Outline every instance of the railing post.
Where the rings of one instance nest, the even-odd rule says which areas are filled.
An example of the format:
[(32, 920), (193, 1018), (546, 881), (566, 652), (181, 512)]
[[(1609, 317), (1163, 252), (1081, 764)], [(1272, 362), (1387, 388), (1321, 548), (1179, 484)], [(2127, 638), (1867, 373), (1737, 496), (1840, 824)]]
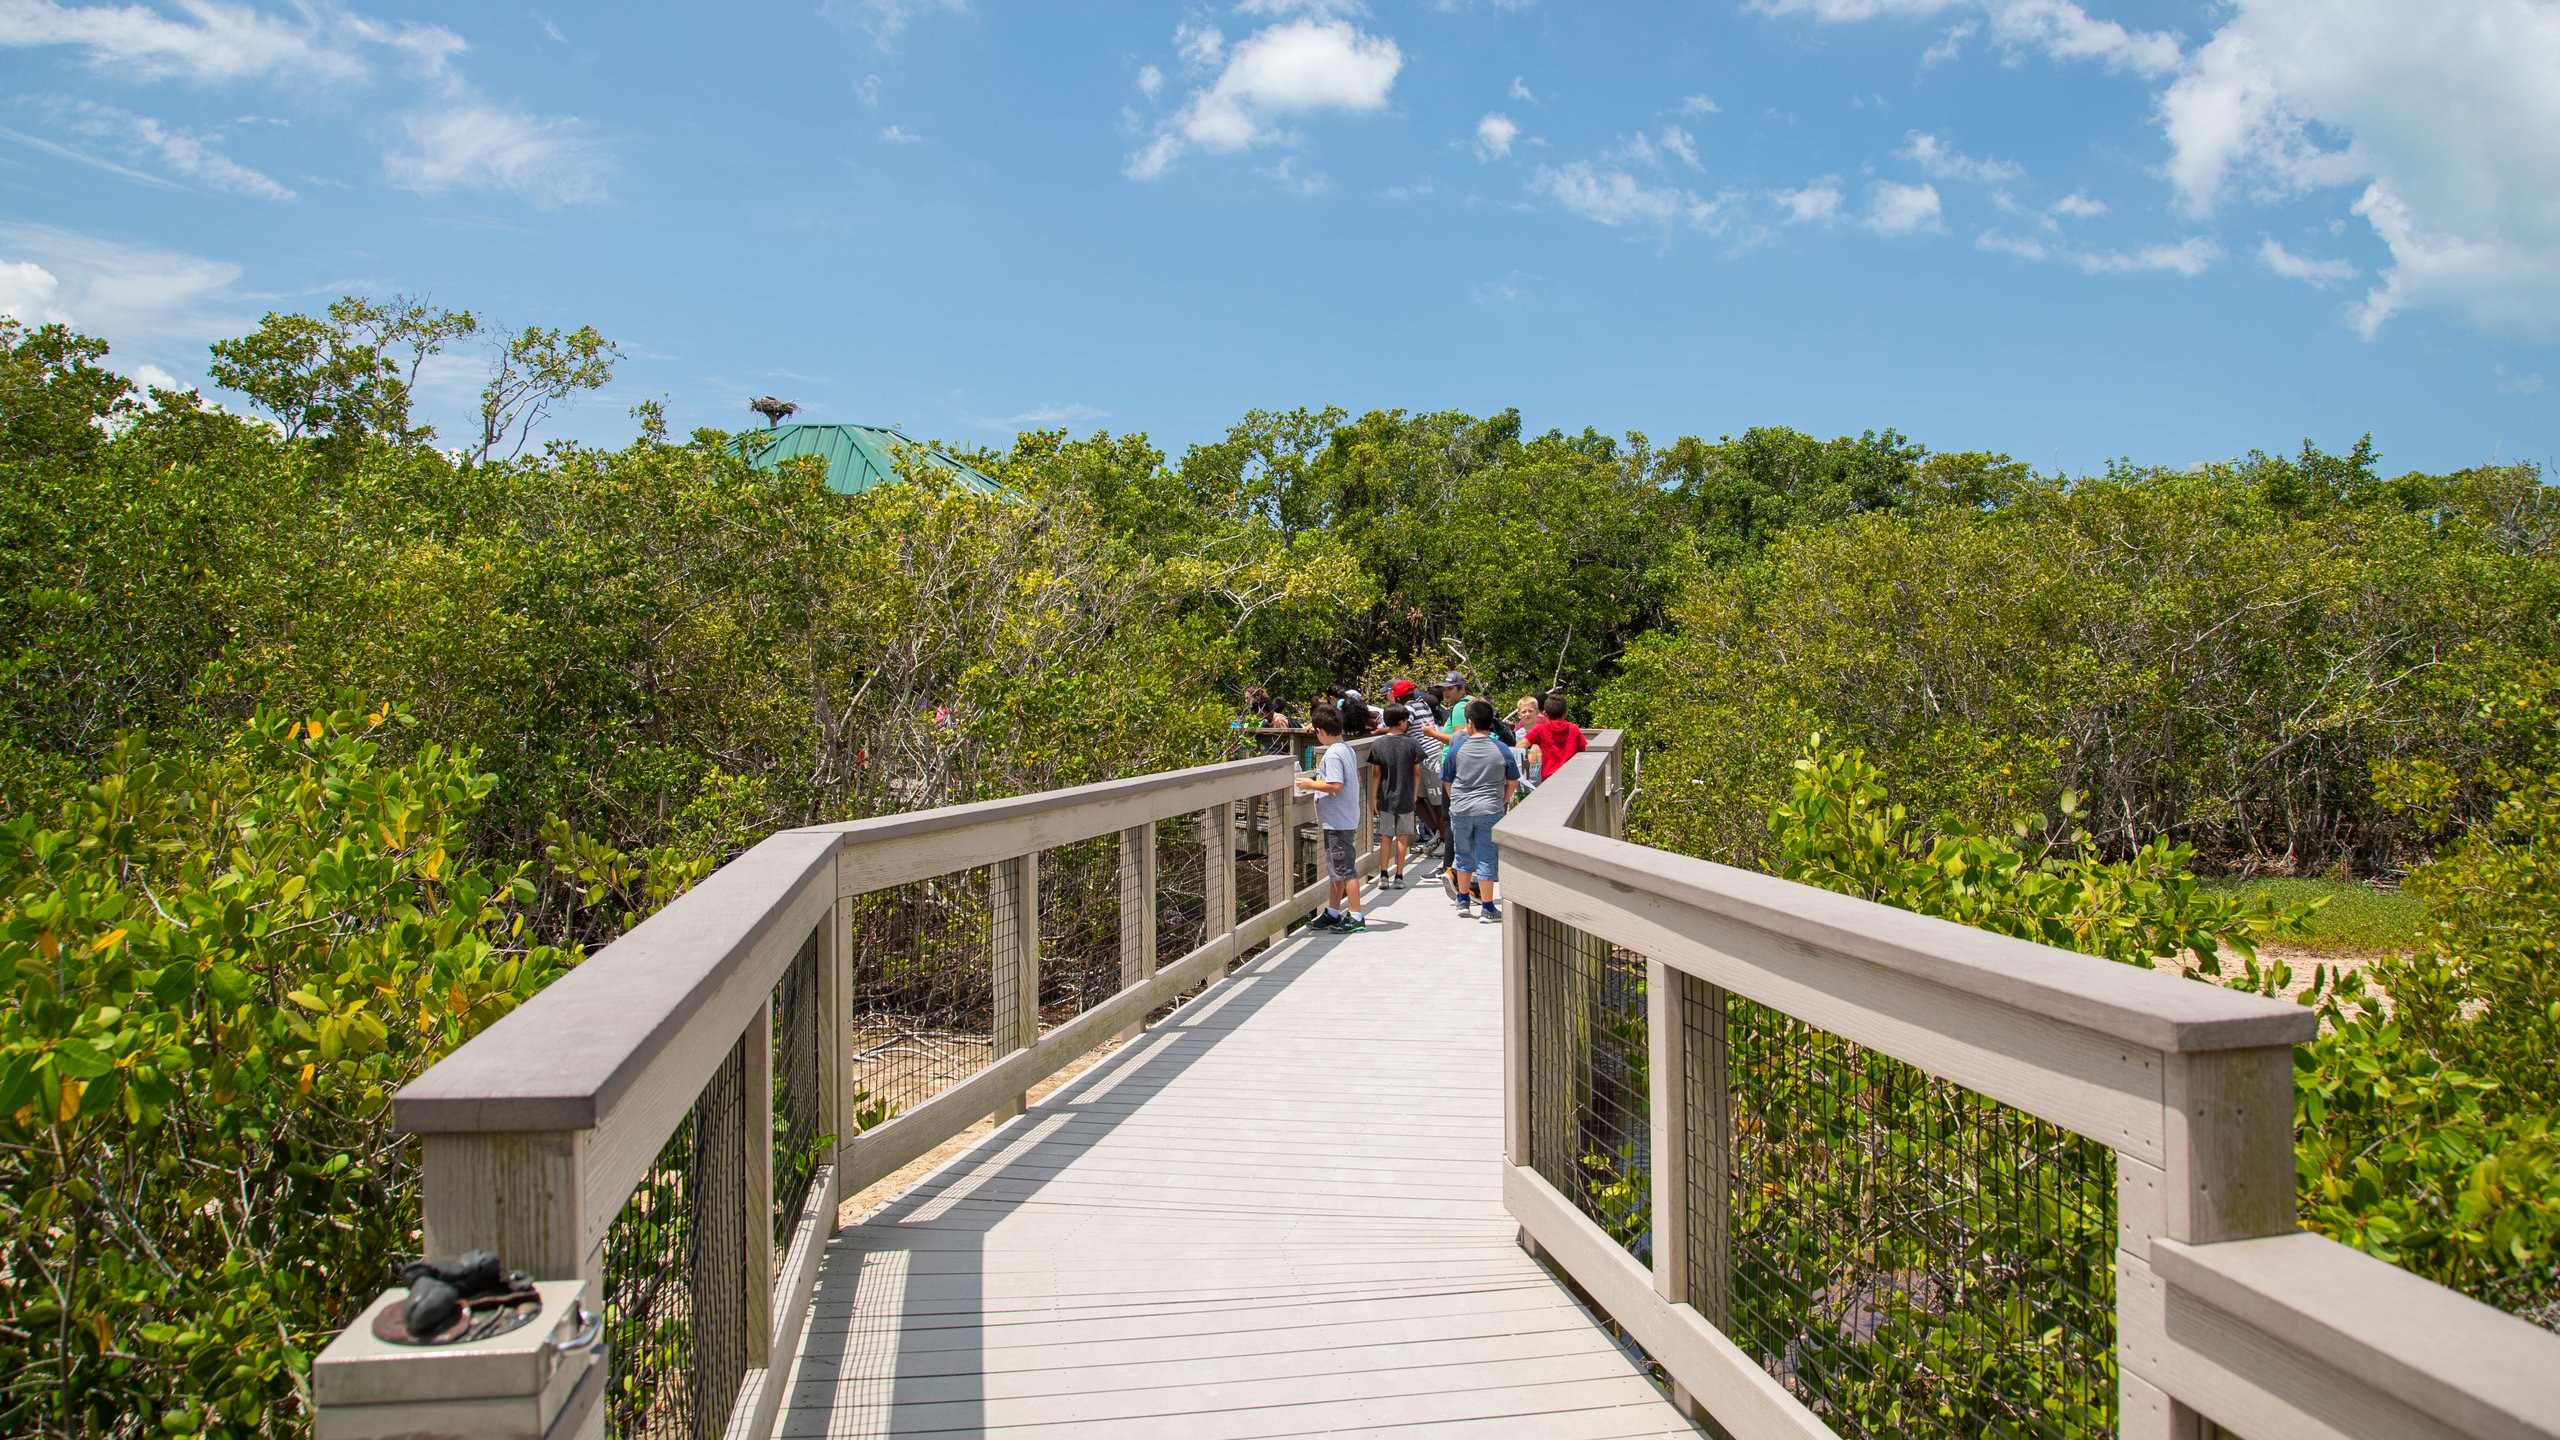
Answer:
[(422, 1248), (426, 1254), (458, 1254), (479, 1248), (500, 1255), (511, 1268), (523, 1269), (542, 1279), (584, 1279), (598, 1300), (604, 1295), (601, 1234), (591, 1247), (584, 1236), (587, 1153), (592, 1131), (523, 1133), (428, 1133), (421, 1136)]
[(1204, 905), (1203, 945), (1236, 929), (1236, 898), (1235, 828), (1233, 804), (1222, 802), (1202, 812), (1201, 821), (1205, 847), (1203, 881)]
[(748, 1365), (755, 1369), (771, 1349), (774, 1330), (771, 1297), (775, 1263), (773, 1232), (773, 1037), (774, 1007), (769, 993), (744, 1033), (741, 1123), (745, 1128), (743, 1157), (746, 1174), (738, 1192), (747, 1243), (741, 1247), (741, 1268), (735, 1283), (743, 1290)]
[(2193, 1245), (2293, 1233), (2295, 1225), (2294, 1086), (2291, 1046), (2263, 1046), (2219, 1051), (2171, 1052), (2163, 1056), (2164, 1167), (2121, 1153), (2117, 1155), (2120, 1433), (2126, 1440), (2202, 1440), (2218, 1433), (2209, 1420), (2135, 1373), (2140, 1364), (2132, 1350), (2156, 1337), (2164, 1321), (2165, 1293), (2149, 1268), (2150, 1240), (2161, 1237)]
[[(817, 1041), (822, 1080), (819, 1090), (827, 1107), (818, 1118), (824, 1135), (835, 1135), (835, 1175), (845, 1174), (845, 1153), (852, 1148), (852, 1117), (863, 1108), (852, 1077), (852, 901), (839, 898), (827, 908), (827, 941), (821, 948), (817, 970)], [(827, 1235), (836, 1235), (839, 1204), (827, 1204)], [(835, 1193), (835, 1202), (846, 1202), (842, 1185)]]
[(1500, 931), (1504, 1035), (1504, 1149), (1509, 1164), (1524, 1167), (1531, 1165), (1531, 1117), (1532, 1089), (1529, 1059), (1528, 927), (1533, 915), (1513, 901)]
[[(1157, 908), (1158, 902), (1157, 825), (1151, 820), (1120, 832), (1119, 897), (1120, 986), (1124, 992), (1155, 976), (1157, 965)], [(1143, 1019), (1120, 1031), (1121, 1040), (1135, 1039), (1145, 1029)]]
[[(1652, 1182), (1652, 1249), (1656, 1290), (1668, 1301), (1688, 1303), (1720, 1331), (1730, 1327), (1730, 1090), (1726, 1072), (1725, 995), (1721, 989), (1656, 960), (1647, 961)], [(1689, 1023), (1693, 1011), (1702, 1023), (1694, 1030)]]
[[(991, 943), (992, 984), (994, 1001), (993, 1046), (995, 1058), (1030, 1048), (1038, 1040), (1039, 970), (1038, 853), (998, 861), (993, 867)], [(1021, 1114), (1028, 1104), (1027, 1090), (998, 1107), (994, 1116), (1000, 1122)]]

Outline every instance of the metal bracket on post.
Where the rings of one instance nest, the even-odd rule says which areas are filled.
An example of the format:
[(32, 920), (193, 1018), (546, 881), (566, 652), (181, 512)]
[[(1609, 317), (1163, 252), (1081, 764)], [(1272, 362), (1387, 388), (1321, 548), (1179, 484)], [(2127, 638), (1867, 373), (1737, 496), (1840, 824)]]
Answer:
[(383, 1312), (406, 1301), (408, 1290), (395, 1288), (380, 1295), (316, 1357), (311, 1371), (314, 1440), (579, 1440), (602, 1436), (608, 1371), (600, 1309), (584, 1281), (537, 1281), (540, 1309), (527, 1324), (484, 1339), (437, 1345), (399, 1344), (379, 1337), (374, 1323)]

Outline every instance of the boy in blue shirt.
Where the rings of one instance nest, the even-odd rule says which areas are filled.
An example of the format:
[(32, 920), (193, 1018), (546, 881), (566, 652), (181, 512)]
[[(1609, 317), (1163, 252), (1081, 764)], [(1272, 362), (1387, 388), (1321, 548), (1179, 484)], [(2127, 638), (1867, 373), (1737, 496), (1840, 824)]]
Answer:
[(1320, 743), (1325, 747), (1313, 774), (1299, 776), (1294, 783), (1300, 793), (1316, 793), (1317, 820), (1322, 831), (1324, 860), (1328, 881), (1328, 903), (1324, 913), (1311, 923), (1310, 929), (1350, 932), (1365, 932), (1356, 840), (1360, 817), (1360, 764), (1354, 748), (1343, 740), (1343, 721), (1339, 709), (1329, 704), (1316, 706), (1312, 720)]
[(1498, 922), (1502, 916), (1497, 902), (1498, 848), (1491, 834), (1514, 798), (1521, 772), (1515, 752), (1493, 734), (1497, 716), (1490, 702), (1476, 698), (1466, 704), (1466, 729), (1446, 748), (1440, 772), (1449, 792), (1448, 812), (1453, 856), (1448, 870), (1460, 915), (1467, 916), (1480, 905), (1483, 920)]

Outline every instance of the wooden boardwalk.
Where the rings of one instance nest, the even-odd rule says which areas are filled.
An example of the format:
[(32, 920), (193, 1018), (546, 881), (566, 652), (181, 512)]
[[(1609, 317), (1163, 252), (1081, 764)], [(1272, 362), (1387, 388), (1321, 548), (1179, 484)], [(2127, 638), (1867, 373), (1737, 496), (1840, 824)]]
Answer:
[(1337, 1434), (1580, 1438), (1698, 1434), (1574, 1300), (1519, 1248), (1501, 1194), (1499, 929), (1459, 918), (1434, 886), (1378, 895), (1367, 934), (1290, 940), (1086, 1073), (831, 1243), (777, 1432), (794, 1438), (947, 1435), (1170, 1437), (1197, 1440)]

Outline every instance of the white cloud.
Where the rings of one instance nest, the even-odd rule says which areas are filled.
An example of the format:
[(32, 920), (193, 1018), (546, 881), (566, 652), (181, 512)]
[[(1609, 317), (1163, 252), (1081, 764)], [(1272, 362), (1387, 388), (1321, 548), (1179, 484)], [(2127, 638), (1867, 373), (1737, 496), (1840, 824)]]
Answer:
[(1141, 67), (1137, 77), (1138, 87), (1150, 101), (1157, 97), (1164, 83), (1164, 73), (1157, 67), (1150, 64)]
[(2132, 31), (2114, 21), (2093, 19), (2074, 0), (1987, 0), (1993, 41), (2012, 48), (2037, 48), (2054, 60), (2097, 60), (2110, 69), (2128, 70), (2147, 76), (2165, 75), (2179, 68), (2182, 56), (2179, 37), (2169, 32)]
[(1920, 58), (1920, 66), (1924, 71), (1955, 60), (1961, 56), (1963, 42), (1975, 33), (1978, 27), (1976, 21), (1966, 20), (1950, 28), (1939, 41), (1924, 50)]
[(1274, 166), (1257, 172), (1279, 185), (1282, 189), (1301, 196), (1309, 197), (1325, 193), (1334, 188), (1328, 176), (1322, 172), (1300, 173), (1296, 168), (1296, 155), (1284, 155)]
[(865, 76), (851, 87), (856, 98), (867, 108), (877, 108), (881, 86), (881, 77), (874, 72)]
[(1677, 125), (1666, 126), (1657, 140), (1663, 150), (1675, 156), (1692, 169), (1702, 168), (1694, 143), (1694, 136)]
[(1987, 19), (1991, 37), (2013, 54), (2035, 49), (2056, 60), (2088, 59), (2169, 82), (2157, 97), (2157, 118), (2169, 150), (2163, 172), (2185, 209), (2201, 217), (2234, 200), (2270, 203), (2337, 188), (2353, 193), (2347, 212), (2363, 218), (2392, 254), (2350, 320), (2368, 339), (2394, 315), (2416, 307), (2448, 310), (2482, 331), (2546, 341), (2560, 336), (2560, 147), (2560, 5), (2547, 0), (2227, 0), (2219, 27), (2191, 53), (2173, 33), (2134, 30), (2089, 16), (2074, 0), (1755, 0), (1761, 12), (1839, 22), (1973, 10)]
[(158, 152), (171, 169), (219, 188), (276, 200), (295, 199), (294, 192), (260, 172), (237, 163), (217, 149), (211, 138), (183, 131), (170, 130), (149, 117), (136, 117), (136, 137)]
[(1836, 182), (1827, 179), (1799, 188), (1772, 192), (1771, 197), (1786, 213), (1783, 223), (1792, 224), (1812, 223), (1828, 225), (1837, 219), (1843, 198)]
[(907, 131), (899, 124), (893, 124), (880, 131), (880, 138), (888, 143), (904, 145), (922, 143), (924, 138), (916, 133)]
[(1691, 116), (1720, 113), (1720, 107), (1710, 96), (1702, 93), (1684, 97), (1678, 107), (1679, 113), (1685, 116)]
[(1487, 161), (1507, 157), (1514, 141), (1520, 132), (1520, 127), (1505, 115), (1497, 112), (1486, 114), (1478, 123), (1475, 131), (1478, 159)]
[(1808, 14), (1827, 22), (1862, 21), (1886, 16), (1907, 18), (1931, 16), (1963, 0), (1754, 0), (1746, 9), (1773, 16)]
[(2192, 237), (2174, 244), (2160, 244), (2129, 251), (2102, 252), (2074, 250), (2058, 243), (2054, 247), (2032, 237), (2017, 237), (1987, 231), (1977, 236), (1976, 248), (2007, 253), (2029, 261), (2057, 261), (2070, 264), (2089, 274), (2169, 272), (2190, 278), (2202, 273), (2221, 259), (2221, 248), (2208, 238)]
[(2093, 274), (2113, 273), (2168, 272), (2191, 278), (2201, 274), (2220, 259), (2222, 252), (2216, 243), (2204, 237), (2191, 237), (2175, 244), (2159, 244), (2128, 252), (2074, 254), (2068, 258), (2085, 272)]
[(2364, 218), (2391, 251), (2392, 262), (2353, 314), (2354, 324), (2369, 337), (2394, 314), (2419, 306), (2452, 309), (2479, 329), (2548, 340), (2560, 332), (2560, 121), (2560, 7), (2543, 0), (2439, 0), (2419, 7), (2386, 0), (2238, 0), (2234, 13), (2160, 100), (2160, 119), (2173, 151), (2166, 170), (2188, 208), (2204, 214), (2240, 191), (2257, 200), (2337, 186), (2362, 186), (2349, 211)]
[(1508, 90), (1509, 98), (1532, 104), (1538, 103), (1536, 97), (1525, 84), (1524, 77), (1515, 76)]
[(2262, 264), (2272, 272), (2284, 278), (2300, 281), (2322, 288), (2354, 279), (2360, 272), (2352, 263), (2342, 258), (2315, 258), (2296, 255), (2270, 236), (2264, 237), (2257, 253)]
[(231, 290), (242, 273), (239, 266), (148, 246), (132, 245), (47, 226), (0, 224), (0, 309), (33, 323), (63, 323), (108, 340), (116, 349), (120, 368), (150, 360), (191, 368), (202, 363), (202, 346), (213, 339), (245, 331), (254, 320)]
[(201, 82), (290, 77), (328, 82), (357, 81), (369, 72), (362, 48), (375, 45), (404, 53), (422, 68), (436, 72), (465, 47), (461, 37), (440, 26), (382, 22), (335, 9), (305, 10), (293, 21), (217, 0), (185, 0), (185, 19), (171, 19), (143, 5), (62, 6), (47, 0), (0, 0), (0, 47), (79, 47), (93, 66), (126, 70), (144, 78), (182, 77)]
[(1933, 185), (1910, 186), (1894, 182), (1879, 182), (1872, 190), (1866, 213), (1860, 223), (1879, 234), (1888, 236), (1907, 235), (1940, 228), (1941, 199)]
[(575, 119), (541, 117), (468, 101), (439, 110), (415, 113), (402, 118), (408, 144), (385, 156), (386, 175), (395, 186), (431, 195), (459, 189), (512, 192), (544, 207), (601, 199), (607, 161), (589, 144)]
[(30, 261), (0, 261), (0, 314), (32, 327), (52, 323), (71, 323), (71, 316), (54, 305), (60, 286), (58, 278), (43, 267)]
[(2497, 378), (2495, 388), (2500, 395), (2529, 394), (2539, 393), (2545, 386), (2544, 378), (2538, 371), (2520, 375), (2510, 372), (2503, 362), (2492, 366), (2493, 373)]
[(1608, 226), (1635, 224), (1669, 227), (1683, 223), (1701, 228), (1718, 229), (1722, 211), (1733, 197), (1723, 196), (1709, 201), (1679, 187), (1647, 185), (1625, 170), (1596, 167), (1589, 161), (1575, 161), (1561, 167), (1539, 167), (1529, 188), (1550, 197), (1571, 212)]
[[(1992, 40), (2013, 52), (2033, 48), (2056, 60), (2098, 60), (2109, 68), (2159, 76), (2175, 70), (2182, 59), (2179, 39), (2174, 33), (2133, 31), (2114, 21), (2094, 19), (2074, 0), (1755, 0), (1748, 8), (1773, 16), (1808, 15), (1820, 21), (1838, 23), (1887, 18), (1917, 19), (1934, 16), (1950, 9), (1980, 10), (1989, 21)], [(1953, 58), (1957, 44), (1971, 32), (1971, 22), (1959, 26), (1923, 56), (1924, 67)]]
[(818, 13), (840, 24), (849, 24), (865, 31), (883, 52), (892, 50), (894, 40), (916, 19), (938, 13), (962, 14), (967, 12), (967, 0), (825, 0)]
[(168, 371), (157, 365), (146, 362), (134, 366), (130, 377), (148, 390), (180, 390), (188, 388)]
[[(51, 107), (57, 124), (82, 135), (113, 144), (140, 164), (156, 160), (167, 169), (219, 189), (277, 200), (293, 200), (294, 192), (262, 173), (234, 161), (219, 148), (220, 135), (173, 128), (156, 119), (89, 102), (77, 101)], [(99, 164), (97, 158), (60, 147), (44, 145), (47, 149)], [(105, 167), (132, 177), (134, 173), (115, 166)]]
[(2013, 162), (1977, 159), (1949, 149), (1934, 135), (1913, 131), (1908, 133), (1908, 144), (1900, 155), (1917, 163), (1925, 174), (1933, 177), (1981, 183), (1997, 183), (2023, 178), (2024, 170)]
[(1304, 18), (1263, 28), (1226, 50), (1224, 67), (1213, 85), (1194, 91), (1190, 101), (1124, 169), (1134, 179), (1156, 178), (1188, 147), (1230, 153), (1286, 139), (1277, 122), (1287, 117), (1331, 110), (1364, 113), (1383, 109), (1404, 59), (1393, 39), (1369, 35), (1342, 19)]
[(2081, 191), (2074, 191), (2049, 207), (2049, 213), (2071, 218), (2094, 218), (2108, 213), (2108, 206), (2103, 202), (2090, 197)]
[(963, 422), (975, 428), (996, 431), (1016, 432), (1027, 429), (1074, 424), (1089, 420), (1110, 418), (1110, 412), (1077, 402), (1047, 402), (1011, 416), (994, 417), (962, 414)]
[(1204, 68), (1217, 65), (1224, 59), (1225, 39), (1222, 31), (1213, 25), (1195, 25), (1185, 22), (1177, 27), (1175, 38), (1177, 51), (1188, 64)]

